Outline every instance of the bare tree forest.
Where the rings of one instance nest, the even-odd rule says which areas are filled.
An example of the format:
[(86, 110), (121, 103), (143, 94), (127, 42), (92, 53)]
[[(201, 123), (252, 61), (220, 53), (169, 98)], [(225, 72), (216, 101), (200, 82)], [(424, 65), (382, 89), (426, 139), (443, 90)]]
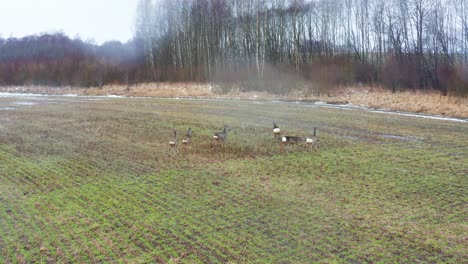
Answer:
[(157, 81), (199, 81), (222, 82), (227, 89), (232, 84), (248, 89), (265, 90), (274, 93), (286, 93), (292, 89), (301, 89), (309, 93), (325, 93), (335, 87), (353, 85), (383, 86), (393, 91), (404, 90), (437, 90), (444, 94), (468, 96), (468, 0), (184, 0), (139, 0), (135, 23), (135, 34), (133, 40), (124, 44), (113, 41), (98, 45), (70, 38), (61, 33), (17, 38), (0, 39), (0, 85), (26, 85), (30, 84), (88, 86), (100, 86), (111, 83), (126, 84)]
[[(337, 85), (382, 85), (394, 91), (402, 89), (435, 89), (444, 94), (468, 94), (468, 0), (462, 0), (248, 0), (140, 0), (136, 19), (136, 38), (143, 42), (146, 70), (145, 78), (156, 81), (216, 81), (232, 82), (259, 81), (264, 84), (284, 82), (282, 89), (289, 85), (285, 80), (303, 80), (309, 83), (310, 89), (319, 91)], [(258, 89), (274, 89), (269, 85), (263, 85)]]
[(0, 85), (36, 85), (59, 86), (81, 86), (85, 87), (94, 86), (101, 86), (112, 83), (125, 84), (130, 84), (144, 79), (143, 73), (139, 74), (145, 67), (143, 51), (140, 44), (135, 41), (123, 44), (117, 41), (111, 41), (98, 45), (86, 42), (79, 39), (71, 39), (62, 33), (28, 36), (20, 39), (14, 38), (0, 39)]

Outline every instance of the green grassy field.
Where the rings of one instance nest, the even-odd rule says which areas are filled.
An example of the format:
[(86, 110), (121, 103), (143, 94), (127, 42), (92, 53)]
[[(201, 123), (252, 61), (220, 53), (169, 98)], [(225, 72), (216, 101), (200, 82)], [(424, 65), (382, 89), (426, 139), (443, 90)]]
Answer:
[[(467, 263), (468, 124), (397, 116), (353, 110), (330, 109), (296, 104), (240, 101), (208, 101), (141, 99), (96, 99), (54, 97), (50, 98), (0, 98), (0, 263), (455, 263)], [(290, 146), (282, 154), (270, 131), (274, 120), (290, 135), (309, 135), (313, 126), (319, 126), (320, 144), (316, 153), (302, 146)], [(174, 157), (168, 156), (168, 143), (173, 127), (184, 133), (189, 126), (194, 130), (193, 146)], [(233, 128), (225, 148), (211, 149), (212, 132), (221, 130), (225, 123)]]

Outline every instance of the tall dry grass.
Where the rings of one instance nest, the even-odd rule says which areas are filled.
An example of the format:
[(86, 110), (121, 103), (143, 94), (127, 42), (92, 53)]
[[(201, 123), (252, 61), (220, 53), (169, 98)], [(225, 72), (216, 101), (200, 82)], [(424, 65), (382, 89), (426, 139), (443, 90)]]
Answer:
[(379, 108), (402, 111), (458, 117), (468, 118), (468, 98), (448, 96), (443, 96), (439, 93), (434, 91), (429, 91), (423, 92), (419, 91), (415, 92), (409, 91), (399, 92), (393, 93), (387, 90), (379, 88), (353, 87), (349, 87), (342, 89), (340, 93), (331, 98), (331, 100), (346, 101), (352, 104), (358, 105), (362, 105), (374, 108)]

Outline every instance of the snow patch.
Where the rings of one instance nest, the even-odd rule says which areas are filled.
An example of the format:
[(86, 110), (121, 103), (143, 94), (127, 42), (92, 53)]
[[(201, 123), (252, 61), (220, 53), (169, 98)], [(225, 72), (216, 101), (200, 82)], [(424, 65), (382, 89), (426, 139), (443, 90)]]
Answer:
[(410, 141), (419, 142), (424, 140), (419, 138), (413, 137), (409, 137), (394, 135), (389, 134), (385, 134), (381, 136), (389, 139), (393, 139), (405, 141)]
[(12, 98), (25, 97), (70, 97), (91, 98), (137, 98), (135, 97), (129, 97), (118, 95), (102, 95), (92, 96), (73, 94), (57, 95), (43, 94), (23, 93), (0, 93), (0, 97)]
[(468, 123), (468, 120), (466, 119), (457, 118), (453, 118), (435, 115), (429, 115), (417, 114), (401, 112), (395, 112), (380, 110), (369, 110), (369, 111), (377, 113), (382, 113), (396, 115), (401, 116), (414, 117), (430, 119), (447, 121), (451, 121), (464, 123)]
[(46, 95), (40, 94), (24, 93), (0, 93), (0, 97), (14, 98), (17, 97), (33, 97), (48, 96)]
[[(371, 108), (361, 105), (345, 104), (341, 105), (337, 104), (331, 104), (320, 101), (312, 103), (308, 103), (297, 101), (286, 102), (281, 100), (272, 100), (271, 103), (286, 103), (310, 105), (321, 107), (331, 108), (345, 110), (361, 110), (371, 112), (401, 116), (412, 117), (455, 122), (468, 123), (468, 119), (432, 115), (420, 114), (414, 113)], [(116, 98), (141, 98), (143, 99), (152, 97), (132, 97), (117, 95), (112, 95), (92, 96), (72, 94), (60, 95), (35, 94), (31, 93), (0, 93), (0, 97), (14, 98), (29, 97), (68, 97), (85, 98), (88, 100), (100, 100)], [(238, 97), (229, 99), (223, 97), (207, 98), (199, 98), (189, 97), (185, 98), (178, 97), (174, 98), (159, 98), (157, 99), (170, 100), (195, 100), (218, 101), (223, 101), (242, 100)], [(36, 103), (27, 102), (23, 103), (19, 102), (18, 105), (32, 105)]]
[(33, 102), (29, 102), (25, 101), (26, 102), (16, 102), (14, 103), (15, 105), (28, 106), (36, 105), (37, 104)]
[(464, 123), (468, 123), (468, 119), (457, 118), (447, 117), (436, 115), (431, 115), (412, 113), (407, 112), (393, 111), (382, 109), (376, 109), (363, 106), (359, 105), (348, 104), (344, 105), (338, 105), (330, 104), (322, 102), (317, 102), (312, 105), (320, 107), (332, 108), (336, 109), (347, 110), (361, 110), (375, 113), (379, 113), (392, 115), (422, 118), (429, 119), (447, 121), (459, 122)]

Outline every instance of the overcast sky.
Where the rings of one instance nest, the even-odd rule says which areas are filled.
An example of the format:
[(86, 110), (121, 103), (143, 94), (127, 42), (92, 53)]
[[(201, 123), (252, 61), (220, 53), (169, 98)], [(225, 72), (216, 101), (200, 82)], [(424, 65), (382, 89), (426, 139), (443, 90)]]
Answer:
[(83, 40), (94, 39), (97, 44), (110, 40), (118, 40), (124, 42), (130, 39), (133, 35), (134, 21), (136, 10), (138, 0), (0, 0), (0, 36), (4, 38), (12, 37), (19, 37), (46, 32), (51, 32), (62, 31), (73, 39), (79, 35)]

